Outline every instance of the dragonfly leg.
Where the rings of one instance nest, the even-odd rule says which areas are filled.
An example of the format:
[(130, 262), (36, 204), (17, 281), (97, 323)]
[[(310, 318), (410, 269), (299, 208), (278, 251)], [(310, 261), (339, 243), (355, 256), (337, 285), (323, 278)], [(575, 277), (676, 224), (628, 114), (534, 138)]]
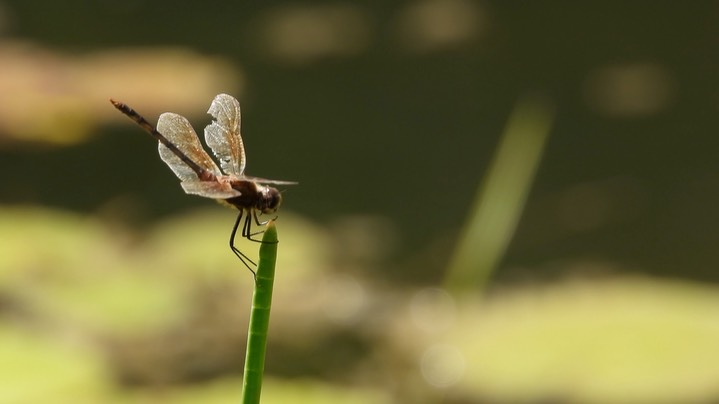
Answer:
[[(235, 240), (238, 227), (243, 216), (244, 210), (240, 210), (240, 211), (233, 227), (230, 237), (229, 243), (230, 247), (233, 252), (241, 261), (252, 273), (254, 278), (256, 278), (256, 273), (250, 265), (257, 267), (256, 263), (239, 250), (235, 245)], [(245, 225), (243, 225), (243, 237), (245, 229), (244, 230)]]
[[(264, 242), (261, 240), (253, 238), (253, 236), (264, 233), (264, 230), (260, 230), (255, 232), (250, 232), (251, 226), (251, 219), (249, 211), (246, 220), (246, 229), (242, 229), (244, 230), (243, 236), (249, 240), (256, 242)], [(252, 213), (255, 223), (259, 226), (265, 226), (272, 220), (277, 220), (277, 215), (275, 218), (262, 221), (259, 220), (258, 211), (253, 209)]]

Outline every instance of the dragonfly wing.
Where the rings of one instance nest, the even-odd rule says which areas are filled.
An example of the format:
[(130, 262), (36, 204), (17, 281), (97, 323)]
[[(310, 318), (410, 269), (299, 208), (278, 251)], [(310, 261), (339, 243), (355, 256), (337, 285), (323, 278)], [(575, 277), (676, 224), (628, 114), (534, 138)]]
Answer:
[(238, 101), (232, 96), (225, 94), (219, 94), (214, 98), (208, 111), (215, 119), (212, 123), (205, 128), (205, 139), (208, 145), (213, 151), (218, 160), (223, 171), (227, 174), (238, 176), (242, 175), (245, 168), (246, 158), (243, 143), (240, 132), (241, 120), (240, 106)]
[[(171, 113), (164, 113), (158, 118), (157, 130), (163, 135), (181, 151), (188, 157), (201, 167), (218, 176), (222, 174), (217, 166), (207, 153), (202, 147), (196, 133), (187, 119), (177, 114)], [(198, 181), (199, 179), (196, 173), (186, 164), (172, 151), (160, 142), (158, 149), (161, 158), (172, 170), (181, 181)]]
[(232, 188), (226, 183), (222, 183), (214, 181), (204, 181), (192, 180), (190, 181), (183, 181), (181, 185), (186, 193), (216, 199), (225, 199), (240, 196), (240, 192)]
[(259, 183), (263, 184), (286, 185), (298, 185), (298, 182), (292, 181), (277, 180), (267, 179), (259, 177), (247, 176), (242, 176), (242, 178)]

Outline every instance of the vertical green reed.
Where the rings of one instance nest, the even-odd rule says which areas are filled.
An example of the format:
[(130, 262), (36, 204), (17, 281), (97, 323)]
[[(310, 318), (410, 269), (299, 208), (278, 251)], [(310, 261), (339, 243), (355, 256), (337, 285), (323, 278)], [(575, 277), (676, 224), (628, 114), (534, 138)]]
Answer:
[(493, 160), (478, 191), (447, 272), (444, 283), (447, 289), (454, 292), (473, 290), (481, 292), (503, 256), (513, 236), (526, 202), (548, 138), (554, 117), (554, 111), (549, 101), (542, 98), (529, 96), (520, 99), (510, 117)]
[(260, 402), (263, 375), (269, 322), (278, 242), (277, 233), (274, 220), (267, 225), (260, 247), (258, 269), (257, 268), (248, 333), (248, 338), (244, 370), (242, 404), (255, 404)]

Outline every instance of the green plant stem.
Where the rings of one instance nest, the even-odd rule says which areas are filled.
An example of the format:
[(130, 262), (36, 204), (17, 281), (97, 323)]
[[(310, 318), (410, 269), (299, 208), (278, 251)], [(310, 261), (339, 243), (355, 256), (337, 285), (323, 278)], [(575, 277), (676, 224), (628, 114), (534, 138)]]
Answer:
[(456, 293), (471, 291), (483, 291), (487, 282), (502, 258), (512, 238), (522, 213), (552, 127), (554, 112), (551, 102), (540, 97), (526, 96), (518, 101), (506, 127), (492, 163), (478, 192), (456, 248), (445, 279), (445, 287)]
[(260, 248), (258, 268), (256, 275), (251, 312), (248, 331), (248, 338), (244, 370), (242, 404), (255, 404), (260, 402), (266, 348), (275, 270), (278, 243), (276, 227), (273, 220), (266, 227)]

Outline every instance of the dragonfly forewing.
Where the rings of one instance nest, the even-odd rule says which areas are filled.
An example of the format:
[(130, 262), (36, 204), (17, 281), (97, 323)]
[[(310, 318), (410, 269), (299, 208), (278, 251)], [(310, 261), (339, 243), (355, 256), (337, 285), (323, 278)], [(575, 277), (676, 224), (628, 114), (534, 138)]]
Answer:
[(243, 179), (250, 181), (256, 182), (262, 184), (285, 185), (297, 185), (298, 183), (299, 182), (293, 181), (276, 180), (261, 178), (262, 177), (247, 176), (243, 176)]

